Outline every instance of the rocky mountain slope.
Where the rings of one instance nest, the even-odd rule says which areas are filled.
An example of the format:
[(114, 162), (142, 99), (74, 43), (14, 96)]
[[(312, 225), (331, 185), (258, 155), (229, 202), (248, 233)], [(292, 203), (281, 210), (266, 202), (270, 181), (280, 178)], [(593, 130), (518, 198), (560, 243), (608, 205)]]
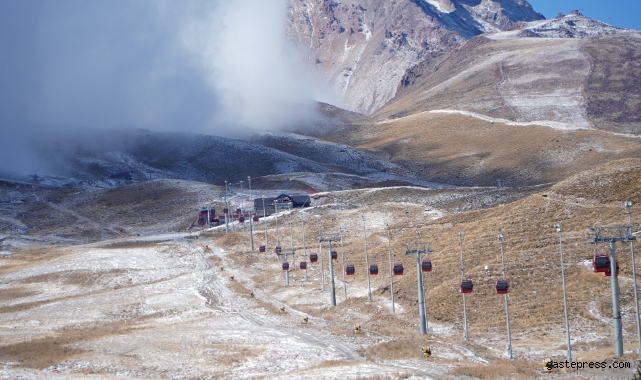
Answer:
[[(345, 145), (293, 132), (270, 132), (250, 131), (236, 138), (179, 132), (157, 132), (145, 130), (114, 130), (110, 131), (88, 131), (49, 137), (37, 144), (38, 153), (61, 178), (49, 177), (21, 178), (53, 185), (63, 185), (67, 183), (80, 183), (91, 186), (110, 187), (122, 185), (124, 180), (108, 179), (111, 174), (132, 170), (134, 181), (165, 178), (193, 180), (221, 185), (243, 181), (249, 176), (258, 181), (267, 176), (261, 184), (266, 188), (272, 187), (317, 190), (363, 187), (387, 184), (411, 184), (425, 186), (444, 186), (419, 180), (410, 170), (386, 160)], [(343, 113), (335, 117), (339, 119), (351, 116)], [(278, 175), (285, 176), (283, 180), (272, 177)], [(339, 123), (339, 130), (346, 125)], [(277, 184), (284, 181), (290, 184)]]
[(641, 88), (638, 84), (641, 77), (641, 32), (613, 28), (578, 15), (571, 15), (557, 20), (533, 22), (518, 30), (488, 34), (474, 38), (461, 47), (437, 59), (426, 60), (408, 71), (402, 82), (396, 97), (375, 114), (379, 118), (394, 118), (429, 110), (463, 111), (511, 121), (549, 126), (562, 129), (594, 129), (641, 134)]
[(483, 33), (510, 29), (520, 22), (542, 19), (525, 0), (401, 0), (392, 2), (384, 0), (290, 0), (288, 37), (308, 51), (308, 61), (320, 70), (341, 100), (344, 108), (366, 114), (373, 113), (393, 97), (405, 71), (431, 55), (451, 50), (472, 37)]

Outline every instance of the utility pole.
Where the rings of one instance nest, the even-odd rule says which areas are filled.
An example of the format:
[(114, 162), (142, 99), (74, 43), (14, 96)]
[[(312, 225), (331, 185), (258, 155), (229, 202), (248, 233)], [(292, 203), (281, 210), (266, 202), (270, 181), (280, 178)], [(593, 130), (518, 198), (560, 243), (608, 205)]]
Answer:
[(319, 239), (320, 243), (324, 242), (328, 242), (329, 252), (329, 256), (328, 254), (329, 259), (330, 281), (330, 288), (331, 292), (330, 297), (331, 305), (336, 307), (335, 284), (333, 266), (333, 261), (331, 255), (331, 249), (332, 251), (331, 242), (337, 242), (341, 241), (341, 236), (333, 236), (323, 237), (323, 236)]
[[(421, 235), (420, 230), (416, 232), (417, 234), (417, 241), (420, 248), (422, 244), (423, 250), (419, 252), (419, 256), (417, 259), (417, 270), (420, 275), (421, 289), (422, 296), (421, 300), (423, 304), (423, 313), (425, 321), (425, 325), (426, 333), (429, 332), (429, 329), (427, 309), (425, 294), (425, 285), (424, 275), (422, 269), (422, 254), (428, 254), (428, 258), (432, 251), (431, 246), (431, 242), (425, 243), (421, 243)], [(420, 301), (419, 306), (420, 308)]]
[[(304, 217), (304, 213), (301, 213), (300, 218), (301, 216), (302, 230), (303, 245), (304, 253), (304, 258), (305, 262), (307, 262), (306, 245), (305, 240), (305, 236)], [(305, 281), (308, 281), (308, 272), (306, 268), (305, 273)]]
[(261, 194), (263, 206), (263, 213), (264, 221), (263, 221), (265, 228), (265, 250), (268, 250), (268, 242), (267, 227), (266, 216), (265, 199), (263, 194)]
[(392, 264), (391, 245), (390, 228), (389, 223), (386, 223), (388, 238), (388, 248), (389, 266), (390, 284), (390, 288), (392, 307), (392, 313), (395, 313), (394, 290), (393, 292), (393, 281)]
[[(286, 263), (287, 261), (287, 257), (291, 255), (293, 258), (295, 251), (293, 248), (290, 253), (281, 253), (277, 254), (278, 258), (284, 257), (285, 261)], [(289, 272), (291, 268), (291, 267), (285, 271), (286, 277), (286, 285), (289, 285)], [(295, 265), (294, 261), (291, 265)]]
[[(292, 252), (296, 252), (294, 251), (293, 238), (293, 233), (292, 222), (293, 216), (293, 212), (290, 208), (290, 247), (292, 250)], [(295, 264), (295, 256), (293, 256), (293, 260)]]
[(249, 227), (250, 241), (250, 249), (253, 253), (254, 249), (253, 232), (253, 227), (254, 226), (253, 217), (250, 216), (249, 219), (250, 219), (249, 221), (250, 229)]
[(595, 235), (590, 239), (590, 243), (595, 244), (606, 243), (609, 245), (610, 257), (610, 273), (613, 317), (614, 345), (615, 356), (619, 357), (623, 355), (623, 346), (622, 327), (620, 309), (620, 293), (617, 270), (618, 264), (616, 259), (615, 242), (632, 242), (636, 239), (630, 232), (629, 224), (625, 226), (601, 226), (591, 228)]
[[(639, 312), (638, 295), (637, 280), (635, 266), (635, 260), (633, 242), (634, 241), (630, 240), (631, 261), (632, 267), (632, 271), (634, 290), (635, 309), (636, 317), (637, 333), (638, 343), (637, 354), (641, 354), (641, 326)], [(628, 215), (628, 235), (633, 237), (631, 218), (631, 209), (632, 203), (629, 201), (625, 201), (624, 204), (625, 210), (625, 214)]]
[(252, 195), (251, 190), (252, 192), (251, 185), (251, 177), (249, 176), (247, 177), (248, 181), (249, 193), (249, 199), (251, 203), (252, 201), (252, 207), (256, 208), (253, 205)]
[(281, 249), (280, 247), (279, 238), (278, 221), (278, 216), (277, 212), (275, 216), (276, 226), (276, 237), (277, 241), (276, 250), (279, 251), (277, 250)]
[[(511, 340), (510, 323), (508, 305), (508, 295), (507, 292), (504, 296), (506, 317), (507, 331), (507, 337), (508, 341), (507, 348), (507, 353), (508, 359), (513, 359), (512, 350)], [(502, 279), (506, 281), (506, 270), (504, 258), (503, 241), (503, 235), (499, 233), (498, 237), (500, 248), (502, 263)]]
[(290, 230), (290, 247), (293, 248), (293, 233), (292, 222), (293, 214), (291, 210), (290, 211)]
[[(463, 245), (462, 247), (463, 242), (464, 232), (458, 232), (458, 238), (460, 245), (460, 250), (461, 272), (461, 280), (465, 280), (464, 270), (463, 257)], [(463, 300), (464, 322), (464, 340), (468, 341), (468, 325), (467, 321), (466, 302), (466, 294), (462, 292)]]
[(343, 225), (339, 226), (339, 230), (341, 241), (341, 258), (342, 266), (343, 280), (343, 284), (345, 300), (347, 300), (347, 289), (346, 276), (346, 272), (344, 260), (344, 246), (343, 241), (342, 226)]
[(226, 187), (225, 194), (225, 208), (227, 211), (228, 212), (224, 212), (225, 218), (225, 232), (227, 233), (229, 232), (228, 213), (229, 208), (227, 199), (228, 187), (228, 181), (225, 180), (225, 189)]
[[(320, 215), (314, 215), (317, 219), (318, 223), (318, 228), (319, 234), (318, 232), (319, 240), (319, 253), (320, 257), (319, 259), (321, 263), (321, 282), (322, 284), (321, 291), (325, 292), (325, 285), (324, 270), (322, 254), (322, 246), (321, 237), (322, 239), (321, 230), (321, 224)], [(330, 261), (331, 259), (331, 252), (330, 254)]]
[(561, 266), (562, 282), (564, 305), (564, 312), (566, 331), (566, 361), (572, 361), (571, 348), (571, 343), (569, 322), (566, 289), (564, 269), (563, 250), (562, 228), (558, 223), (554, 225), (557, 232), (559, 239), (560, 258)]
[(407, 244), (406, 255), (416, 255), (417, 265), (417, 290), (418, 298), (419, 320), (420, 331), (423, 336), (428, 332), (427, 314), (426, 310), (424, 290), (424, 281), (422, 273), (422, 253), (430, 253), (433, 251), (429, 247), (429, 243), (424, 244), (420, 242), (421, 238), (420, 231), (416, 231), (417, 237), (416, 243)]
[(366, 262), (366, 273), (367, 277), (368, 293), (368, 302), (372, 302), (371, 289), (370, 277), (369, 268), (369, 264), (367, 248), (367, 235), (365, 222), (364, 215), (361, 215), (361, 219), (363, 223), (364, 239), (364, 246)]

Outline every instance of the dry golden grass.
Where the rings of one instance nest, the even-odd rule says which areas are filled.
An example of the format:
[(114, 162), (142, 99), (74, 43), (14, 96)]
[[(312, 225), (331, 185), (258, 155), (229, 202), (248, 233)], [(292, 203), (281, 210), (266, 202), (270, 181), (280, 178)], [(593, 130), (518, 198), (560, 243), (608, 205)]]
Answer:
[(348, 361), (336, 360), (327, 360), (322, 362), (311, 367), (309, 368), (311, 369), (320, 368), (324, 368), (342, 366), (350, 365), (354, 364)]
[[(220, 368), (231, 368), (239, 366), (249, 359), (254, 358), (262, 354), (265, 350), (264, 348), (254, 345), (250, 345), (227, 343), (219, 343), (215, 344), (204, 344), (198, 345), (198, 347), (206, 350), (215, 360), (216, 366)], [(171, 347), (174, 349), (181, 349), (176, 347)]]
[[(415, 241), (417, 228), (421, 230), (423, 240), (432, 242), (434, 271), (425, 274), (427, 308), (430, 321), (452, 326), (462, 331), (462, 297), (458, 290), (460, 274), (458, 231), (465, 231), (463, 246), (466, 276), (475, 282), (475, 292), (467, 296), (469, 332), (471, 341), (481, 337), (495, 341), (503, 340), (505, 332), (504, 298), (494, 292), (494, 282), (500, 275), (500, 254), (496, 234), (504, 234), (507, 276), (510, 281), (509, 302), (513, 343), (516, 347), (540, 344), (547, 349), (562, 345), (564, 328), (558, 237), (552, 225), (557, 222), (563, 226), (568, 298), (572, 329), (582, 331), (598, 328), (602, 323), (591, 309), (591, 302), (605, 319), (609, 319), (609, 279), (581, 264), (592, 257), (593, 247), (587, 243), (590, 227), (596, 224), (623, 224), (627, 222), (621, 203), (625, 199), (641, 205), (641, 192), (636, 191), (641, 175), (641, 159), (612, 162), (563, 182), (550, 189), (498, 207), (444, 216), (434, 221), (413, 218), (413, 209), (421, 210), (425, 205), (383, 203), (377, 198), (354, 210), (321, 209), (323, 231), (338, 231), (339, 224), (344, 223), (345, 230), (343, 246), (337, 245), (339, 259), (335, 267), (337, 279), (342, 280), (340, 257), (344, 249), (345, 263), (356, 264), (356, 275), (347, 277), (349, 299), (343, 302), (342, 288), (337, 284), (338, 306), (325, 306), (326, 294), (319, 300), (316, 292), (320, 282), (317, 263), (310, 266), (310, 283), (301, 282), (302, 272), (297, 270), (291, 271), (292, 286), (305, 286), (311, 295), (302, 297), (295, 305), (296, 309), (314, 318), (321, 318), (335, 325), (329, 331), (338, 335), (351, 336), (353, 324), (360, 324), (367, 333), (391, 336), (402, 341), (369, 347), (368, 356), (382, 358), (392, 355), (419, 357), (421, 351), (403, 352), (412, 344), (403, 344), (417, 330), (416, 262), (414, 257), (404, 255), (405, 243)], [(356, 216), (362, 213), (371, 221), (377, 218), (391, 220), (392, 252), (405, 267), (404, 276), (394, 276), (395, 301), (406, 311), (401, 315), (393, 315), (366, 302), (366, 297), (353, 297), (352, 288), (366, 286), (362, 225)], [(280, 264), (271, 254), (248, 253), (241, 244), (234, 260), (236, 264), (260, 271), (252, 277), (257, 288), (278, 293), (282, 285)], [(386, 231), (380, 227), (368, 229), (368, 250), (371, 261), (379, 264), (379, 275), (371, 277), (374, 300), (390, 299)], [(611, 328), (601, 329), (604, 338), (592, 343), (576, 344), (578, 354), (609, 346)], [(622, 278), (630, 276), (630, 257), (627, 245), (618, 246)], [(622, 306), (628, 307), (633, 303), (630, 284), (621, 279)], [(308, 253), (315, 251), (318, 243), (312, 240), (316, 224), (306, 225)], [(294, 243), (301, 251), (302, 243), (300, 225), (294, 227)], [(635, 329), (631, 316), (624, 316), (624, 328), (629, 333)], [(599, 181), (608, 184), (605, 193), (592, 187)], [(633, 221), (638, 227), (641, 213), (633, 209)], [(489, 352), (483, 355), (493, 359), (497, 355)], [(355, 195), (362, 200), (373, 195)], [(402, 210), (411, 210), (407, 216)]]
[(0, 258), (3, 264), (0, 268), (0, 274), (4, 274), (20, 270), (32, 265), (33, 261), (37, 260), (40, 262), (63, 258), (74, 253), (70, 251), (66, 252), (64, 250), (54, 247), (48, 246), (46, 247), (30, 247), (14, 252), (8, 256)]
[(10, 288), (4, 289), (0, 293), (0, 302), (14, 300), (20, 298), (24, 298), (32, 296), (38, 294), (38, 292), (30, 289), (25, 289), (19, 286), (15, 286)]
[(12, 305), (4, 306), (0, 306), (0, 314), (5, 313), (10, 313), (14, 312), (27, 310), (31, 309), (48, 304), (49, 303), (56, 302), (67, 298), (59, 298), (55, 299), (52, 299), (40, 301), (26, 302), (21, 303)]
[[(605, 301), (598, 306), (604, 316), (608, 316), (609, 280), (578, 263), (591, 259), (593, 247), (587, 243), (590, 227), (596, 224), (623, 224), (627, 222), (620, 201), (628, 199), (641, 204), (641, 192), (633, 192), (641, 173), (638, 159), (612, 163), (592, 172), (589, 178), (600, 178), (611, 182), (612, 192), (607, 199), (619, 199), (616, 205), (584, 206), (562, 202), (537, 194), (499, 208), (447, 216), (431, 223), (421, 229), (426, 240), (432, 241), (434, 271), (426, 275), (428, 312), (432, 320), (454, 323), (463, 321), (461, 298), (457, 288), (460, 276), (457, 232), (464, 231), (465, 276), (475, 281), (475, 291), (467, 297), (470, 335), (481, 334), (485, 331), (502, 331), (504, 324), (503, 297), (494, 294), (494, 280), (500, 276), (500, 255), (496, 235), (501, 232), (505, 237), (507, 275), (510, 282), (510, 310), (513, 331), (531, 331), (533, 327), (544, 330), (530, 333), (537, 339), (556, 336), (554, 331), (545, 332), (546, 328), (557, 328), (563, 319), (563, 308), (559, 266), (558, 239), (551, 224), (559, 221), (564, 229), (566, 272), (569, 306), (571, 315), (596, 322), (588, 310), (588, 304), (596, 298), (603, 296)], [(394, 286), (400, 293), (399, 301), (414, 313), (415, 307), (411, 301), (415, 297), (415, 264), (410, 260), (405, 260), (407, 274)], [(622, 276), (630, 276), (628, 246), (624, 245), (619, 256)], [(405, 231), (395, 235), (395, 241), (402, 242), (415, 240), (414, 231)], [(569, 181), (559, 184), (558, 188), (576, 187), (583, 188), (587, 180), (584, 175), (576, 185)], [(632, 178), (617, 183), (622, 166)], [(629, 288), (623, 286), (623, 305), (630, 303)], [(489, 276), (484, 269), (486, 265), (493, 269)], [(395, 251), (403, 250), (396, 244)], [(583, 191), (587, 197), (589, 189)]]
[(42, 369), (57, 364), (77, 355), (81, 354), (85, 351), (70, 346), (76, 343), (83, 342), (96, 339), (110, 335), (121, 335), (133, 331), (134, 327), (130, 324), (120, 321), (120, 322), (96, 324), (79, 328), (74, 328), (64, 329), (53, 335), (22, 342), (0, 346), (0, 358), (4, 361), (17, 361), (23, 366), (38, 369)]
[(366, 351), (368, 360), (399, 360), (418, 359), (422, 358), (422, 352), (421, 347), (430, 345), (428, 340), (424, 338), (422, 339), (414, 337), (408, 337), (404, 338), (398, 338), (387, 342), (369, 346)]
[(508, 187), (560, 181), (572, 175), (613, 160), (641, 156), (641, 146), (637, 140), (598, 131), (560, 131), (545, 127), (516, 127), (460, 115), (434, 114), (421, 113), (382, 124), (365, 124), (353, 130), (350, 138), (352, 143), (360, 149), (380, 151), (384, 152), (392, 162), (405, 166), (421, 178), (436, 182), (463, 185), (495, 185), (500, 177)]
[(456, 366), (450, 373), (457, 376), (466, 376), (483, 380), (504, 379), (529, 379), (537, 376), (541, 372), (542, 366), (537, 366), (533, 363), (521, 360), (517, 361), (503, 360), (498, 360), (488, 364), (461, 364)]
[(21, 282), (26, 284), (59, 282), (64, 284), (73, 285), (90, 285), (119, 276), (127, 272), (127, 270), (121, 269), (112, 269), (105, 271), (77, 270), (70, 270), (50, 273), (46, 273), (25, 278)]

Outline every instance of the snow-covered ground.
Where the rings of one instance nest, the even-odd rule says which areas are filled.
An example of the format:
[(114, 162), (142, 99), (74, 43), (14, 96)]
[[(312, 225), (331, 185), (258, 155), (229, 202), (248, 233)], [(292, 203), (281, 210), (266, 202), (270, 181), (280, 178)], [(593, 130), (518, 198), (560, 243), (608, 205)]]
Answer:
[(545, 126), (559, 130), (577, 130), (592, 129), (581, 125), (545, 120), (526, 122), (517, 122), (500, 118), (495, 118), (473, 112), (461, 110), (433, 110), (425, 112), (434, 113), (455, 114), (459, 114), (472, 117), (486, 121), (491, 122), (503, 123), (512, 126), (532, 126), (536, 125), (541, 126)]
[[(63, 248), (52, 259), (33, 262), (4, 274), (0, 289), (17, 287), (34, 294), (1, 303), (3, 308), (14, 307), (14, 311), (2, 313), (0, 317), (0, 332), (4, 345), (15, 345), (25, 341), (55, 335), (64, 337), (78, 331), (87, 333), (85, 338), (68, 344), (70, 348), (81, 351), (57, 364), (39, 369), (28, 369), (15, 362), (2, 362), (0, 376), (7, 378), (73, 378), (96, 373), (98, 378), (124, 377), (165, 378), (251, 378), (258, 376), (283, 379), (314, 378), (335, 379), (368, 376), (391, 376), (402, 372), (422, 378), (441, 377), (447, 368), (427, 361), (410, 361), (399, 363), (375, 363), (366, 361), (358, 352), (359, 346), (371, 344), (372, 338), (335, 335), (317, 326), (331, 326), (330, 322), (312, 319), (307, 326), (300, 322), (300, 314), (292, 310), (283, 315), (271, 313), (266, 305), (277, 307), (284, 304), (268, 293), (251, 287), (251, 282), (241, 269), (226, 265), (224, 272), (210, 262), (213, 256), (227, 263), (226, 252), (220, 248), (204, 248), (184, 236), (162, 235), (149, 240), (163, 241), (146, 247), (114, 249), (101, 248), (97, 245)], [(246, 283), (255, 294), (255, 299), (232, 289), (234, 283)], [(105, 334), (101, 333), (101, 326), (109, 326), (113, 329)], [(82, 282), (83, 275), (99, 280)]]
[(501, 31), (487, 35), (489, 38), (496, 39), (521, 38), (526, 37), (551, 38), (582, 38), (600, 36), (619, 33), (634, 34), (639, 33), (637, 31), (615, 27), (599, 21), (590, 19), (578, 14), (570, 14), (563, 17), (551, 19), (533, 21), (526, 23), (525, 27), (517, 30)]

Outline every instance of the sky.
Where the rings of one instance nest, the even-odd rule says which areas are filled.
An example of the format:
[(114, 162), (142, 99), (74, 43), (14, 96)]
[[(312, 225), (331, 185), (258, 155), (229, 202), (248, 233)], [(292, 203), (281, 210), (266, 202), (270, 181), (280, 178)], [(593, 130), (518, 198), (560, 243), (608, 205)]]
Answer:
[(554, 18), (560, 12), (566, 15), (573, 10), (581, 10), (585, 16), (594, 19), (619, 27), (641, 30), (641, 0), (528, 0), (534, 10), (542, 14), (547, 18)]

